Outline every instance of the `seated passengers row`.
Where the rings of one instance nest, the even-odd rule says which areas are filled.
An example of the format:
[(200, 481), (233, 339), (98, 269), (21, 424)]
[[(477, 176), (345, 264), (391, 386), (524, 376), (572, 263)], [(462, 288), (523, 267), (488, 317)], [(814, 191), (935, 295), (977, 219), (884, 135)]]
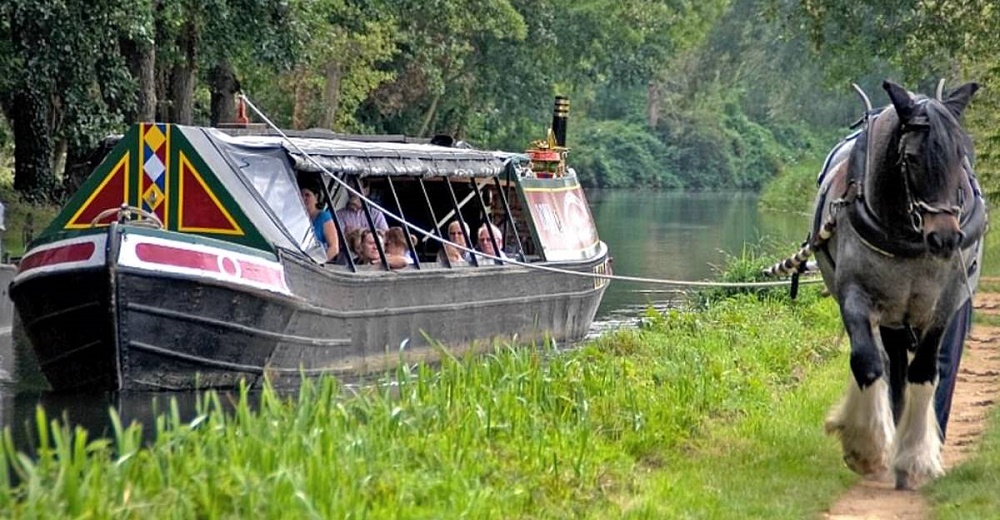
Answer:
[[(346, 240), (356, 264), (367, 265), (381, 263), (375, 240), (382, 242), (387, 262), (392, 269), (399, 269), (414, 263), (405, 239), (405, 232), (402, 227), (389, 228), (382, 213), (374, 209), (371, 213), (377, 233), (373, 234), (369, 227), (359, 196), (351, 194), (346, 206), (335, 213), (344, 231)], [(312, 223), (315, 236), (325, 250), (328, 262), (336, 262), (341, 259), (340, 242), (332, 215), (322, 202), (322, 192), (317, 186), (303, 185), (300, 189), (302, 200)], [(484, 254), (504, 258), (502, 234), (496, 224), (484, 224), (478, 229), (477, 238), (478, 247)], [(439, 264), (451, 266), (471, 264), (470, 254), (444, 242), (438, 256)], [(461, 222), (454, 220), (448, 224), (448, 241), (465, 245), (465, 236), (468, 232), (468, 225), (464, 223), (466, 234), (462, 233)], [(494, 248), (490, 228), (499, 248), (499, 255)], [(480, 262), (489, 260), (483, 257)]]

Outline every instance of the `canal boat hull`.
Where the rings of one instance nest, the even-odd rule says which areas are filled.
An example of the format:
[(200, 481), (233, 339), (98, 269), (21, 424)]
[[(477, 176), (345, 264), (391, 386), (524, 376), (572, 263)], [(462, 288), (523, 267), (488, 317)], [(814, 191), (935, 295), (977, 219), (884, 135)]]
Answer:
[[(604, 292), (607, 281), (507, 265), (460, 269), (430, 268), (404, 274), (378, 270), (351, 272), (340, 266), (320, 266), (289, 254), (268, 260), (211, 240), (174, 240), (171, 233), (114, 225), (105, 234), (84, 239), (94, 253), (85, 259), (50, 256), (43, 264), (29, 256), (11, 291), (44, 375), (56, 391), (173, 390), (234, 387), (240, 384), (259, 385), (267, 378), (277, 386), (296, 385), (303, 376), (331, 375), (352, 377), (382, 371), (406, 362), (428, 361), (490, 347), (494, 340), (528, 342), (544, 339), (570, 343), (585, 336)], [(582, 273), (606, 272), (607, 254), (601, 254), (588, 261), (564, 262), (550, 266)], [(81, 244), (80, 239), (52, 243), (39, 254)]]

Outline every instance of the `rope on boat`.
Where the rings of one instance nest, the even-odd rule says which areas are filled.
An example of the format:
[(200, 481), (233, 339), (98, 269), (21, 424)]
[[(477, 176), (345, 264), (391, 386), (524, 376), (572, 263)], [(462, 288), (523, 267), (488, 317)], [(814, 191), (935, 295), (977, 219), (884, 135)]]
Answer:
[[(344, 188), (352, 195), (359, 197), (371, 206), (424, 238), (446, 244), (468, 253), (507, 264), (554, 273), (602, 280), (696, 288), (760, 288), (790, 286), (794, 281), (738, 282), (687, 281), (577, 271), (550, 266), (524, 262), (509, 258), (502, 258), (484, 253), (445, 239), (404, 220), (397, 215), (370, 199), (331, 172), (302, 149), (282, 130), (273, 123), (246, 95), (241, 93), (239, 97), (273, 130), (293, 148), (313, 165)], [(823, 282), (818, 278), (801, 280), (798, 284), (810, 284)]]

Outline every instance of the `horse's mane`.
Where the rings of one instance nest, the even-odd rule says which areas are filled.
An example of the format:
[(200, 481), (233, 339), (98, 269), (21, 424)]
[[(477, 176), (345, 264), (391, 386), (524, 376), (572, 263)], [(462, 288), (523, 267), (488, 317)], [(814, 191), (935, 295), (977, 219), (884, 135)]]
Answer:
[[(955, 165), (961, 164), (966, 155), (971, 148), (971, 140), (956, 118), (940, 101), (933, 99), (927, 99), (924, 106), (930, 127), (925, 150), (927, 164), (929, 171), (940, 172), (946, 172)], [(936, 183), (945, 181), (942, 177), (932, 176), (924, 181), (930, 183)], [(939, 186), (931, 186), (932, 190)]]
[[(924, 158), (929, 172), (947, 172), (953, 165), (960, 164), (972, 150), (971, 141), (957, 119), (943, 103), (935, 99), (920, 95), (915, 98), (927, 119), (929, 126)], [(900, 119), (891, 104), (859, 135), (858, 142), (865, 143), (870, 133), (873, 141), (871, 151), (875, 158), (882, 161), (883, 166), (893, 165), (898, 159), (898, 144), (903, 133)], [(856, 146), (852, 152), (852, 161), (849, 178), (860, 181), (864, 176), (866, 146)], [(946, 179), (942, 176), (932, 176), (923, 180), (931, 190), (940, 188)]]

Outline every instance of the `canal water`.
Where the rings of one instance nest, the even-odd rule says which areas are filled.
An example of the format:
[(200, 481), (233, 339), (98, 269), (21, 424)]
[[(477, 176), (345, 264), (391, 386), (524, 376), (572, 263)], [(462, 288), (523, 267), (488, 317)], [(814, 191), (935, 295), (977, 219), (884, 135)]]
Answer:
[[(705, 280), (713, 278), (717, 268), (724, 265), (728, 255), (739, 255), (746, 248), (770, 245), (790, 254), (806, 236), (808, 221), (807, 216), (757, 211), (757, 196), (745, 193), (671, 193), (615, 190), (587, 192), (601, 238), (608, 244), (617, 274), (672, 280)], [(113, 408), (126, 420), (137, 419), (146, 423), (146, 432), (153, 428), (148, 422), (157, 412), (165, 410), (171, 398), (176, 398), (183, 414), (193, 414), (197, 396), (193, 394), (98, 395), (94, 396), (60, 395), (0, 385), (0, 425), (11, 427), (19, 445), (31, 445), (36, 406), (43, 405), (49, 417), (64, 417), (96, 434), (109, 434), (108, 410)], [(667, 286), (654, 286), (632, 283), (613, 282), (609, 285), (593, 329), (594, 333), (629, 324), (647, 307), (663, 308), (677, 303), (682, 296)]]

